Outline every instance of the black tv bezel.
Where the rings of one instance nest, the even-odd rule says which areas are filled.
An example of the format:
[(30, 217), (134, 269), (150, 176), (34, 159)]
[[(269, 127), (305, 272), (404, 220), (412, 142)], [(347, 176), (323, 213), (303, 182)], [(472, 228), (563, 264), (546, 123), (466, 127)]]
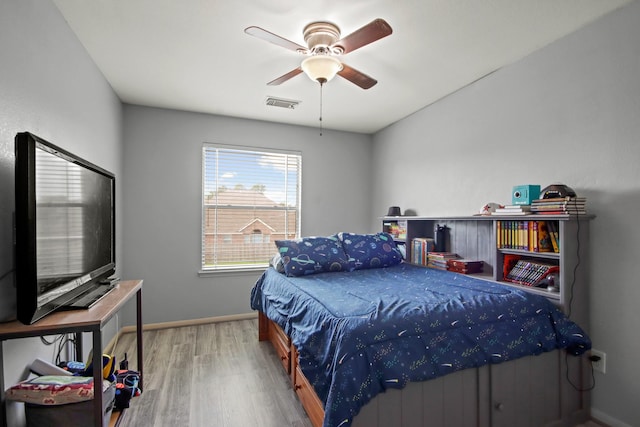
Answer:
[[(115, 219), (116, 187), (114, 174), (33, 134), (29, 132), (21, 132), (15, 136), (15, 243), (16, 268), (15, 272), (16, 284), (16, 316), (23, 324), (31, 324), (69, 303), (96, 284), (96, 282), (115, 273), (116, 263), (116, 228)], [(112, 200), (111, 217), (112, 227), (111, 262), (68, 282), (76, 282), (75, 287), (64, 294), (38, 307), (38, 294), (36, 246), (36, 151), (39, 147), (70, 162), (105, 176), (111, 181)]]

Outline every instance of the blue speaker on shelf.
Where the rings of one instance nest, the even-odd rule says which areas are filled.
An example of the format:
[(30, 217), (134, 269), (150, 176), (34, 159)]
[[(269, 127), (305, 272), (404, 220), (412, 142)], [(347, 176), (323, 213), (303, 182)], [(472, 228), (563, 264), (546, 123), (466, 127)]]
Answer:
[(512, 205), (530, 205), (533, 200), (539, 199), (540, 193), (540, 185), (519, 185), (513, 187), (512, 196)]

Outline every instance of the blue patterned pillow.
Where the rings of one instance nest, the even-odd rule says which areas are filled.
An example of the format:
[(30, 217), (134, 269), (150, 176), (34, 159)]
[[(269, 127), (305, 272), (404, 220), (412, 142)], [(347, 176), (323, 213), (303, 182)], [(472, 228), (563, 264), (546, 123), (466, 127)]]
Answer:
[(336, 234), (328, 237), (308, 237), (292, 240), (276, 240), (275, 243), (278, 249), (284, 265), (284, 271), (287, 276), (299, 276), (323, 272), (336, 271), (349, 271), (349, 265), (348, 258), (345, 253), (342, 245)]
[(391, 235), (384, 232), (373, 234), (339, 233), (339, 237), (342, 242), (343, 247), (349, 259), (351, 270), (365, 269), (386, 267), (398, 264), (402, 262), (403, 258)]

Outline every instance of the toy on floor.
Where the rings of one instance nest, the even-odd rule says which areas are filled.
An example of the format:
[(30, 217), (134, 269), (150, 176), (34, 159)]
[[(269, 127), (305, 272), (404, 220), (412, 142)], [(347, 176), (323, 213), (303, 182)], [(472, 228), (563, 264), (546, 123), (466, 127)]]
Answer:
[(114, 408), (117, 410), (121, 410), (128, 407), (132, 397), (140, 396), (141, 390), (138, 388), (140, 377), (138, 372), (126, 369), (128, 370), (121, 370), (117, 371), (117, 377), (115, 401)]

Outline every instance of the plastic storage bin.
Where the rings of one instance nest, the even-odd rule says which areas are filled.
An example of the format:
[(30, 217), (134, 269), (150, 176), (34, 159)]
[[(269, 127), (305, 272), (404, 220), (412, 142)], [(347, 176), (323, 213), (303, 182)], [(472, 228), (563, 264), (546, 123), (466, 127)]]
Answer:
[[(81, 402), (58, 405), (42, 405), (30, 403), (25, 403), (25, 409), (26, 423), (27, 427), (85, 427), (94, 425), (94, 404), (93, 399)], [(103, 427), (109, 426), (111, 415), (115, 401), (115, 384), (111, 384), (103, 393)]]

